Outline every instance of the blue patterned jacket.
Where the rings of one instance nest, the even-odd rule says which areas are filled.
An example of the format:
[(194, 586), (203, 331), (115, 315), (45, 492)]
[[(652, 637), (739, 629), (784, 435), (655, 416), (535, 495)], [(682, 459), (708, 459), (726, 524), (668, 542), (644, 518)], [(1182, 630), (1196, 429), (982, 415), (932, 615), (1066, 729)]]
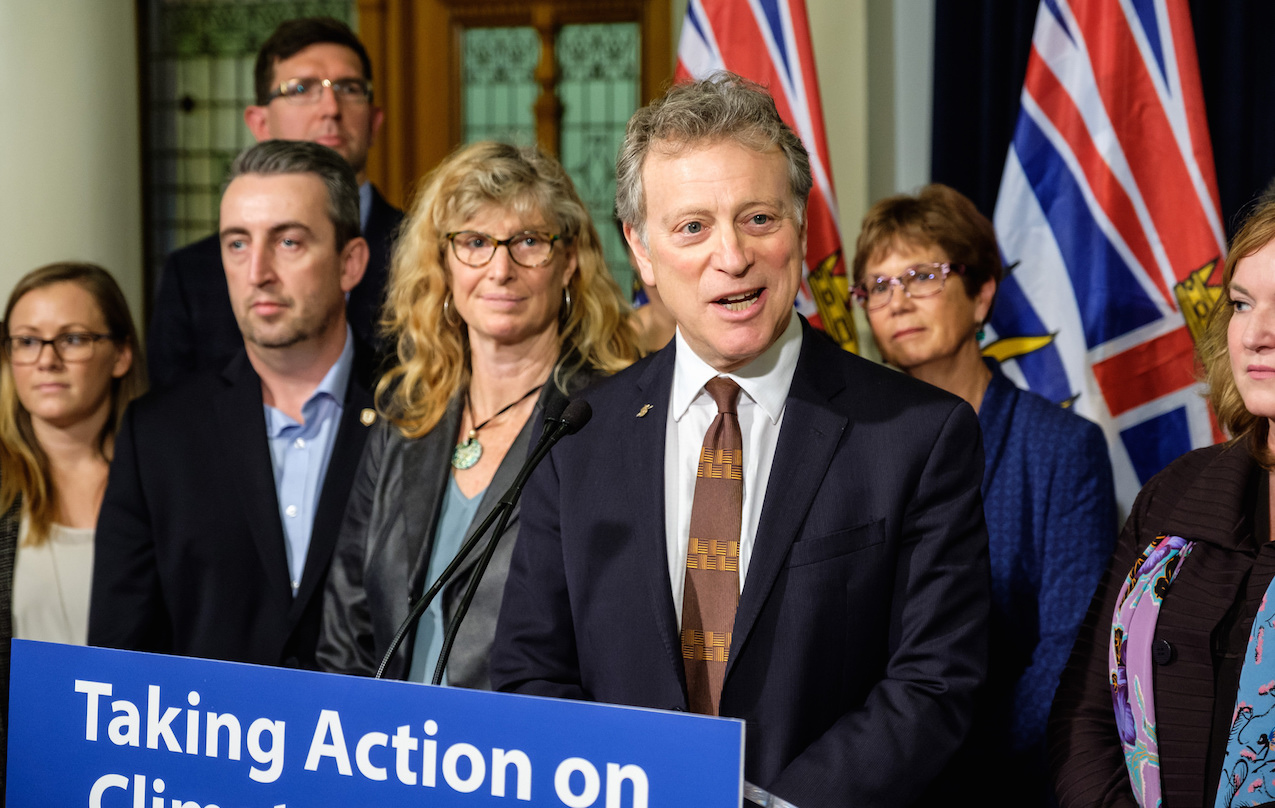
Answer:
[(998, 775), (1021, 783), (1023, 804), (1046, 804), (1045, 727), (1058, 680), (1099, 579), (1113, 550), (1118, 527), (1111, 467), (1105, 437), (1097, 425), (1037, 395), (1019, 389), (1003, 375), (997, 362), (985, 360), (994, 374), (978, 413), (984, 443), (985, 473), (982, 489), (989, 536), (992, 577), (992, 621), (989, 678), (991, 750)]

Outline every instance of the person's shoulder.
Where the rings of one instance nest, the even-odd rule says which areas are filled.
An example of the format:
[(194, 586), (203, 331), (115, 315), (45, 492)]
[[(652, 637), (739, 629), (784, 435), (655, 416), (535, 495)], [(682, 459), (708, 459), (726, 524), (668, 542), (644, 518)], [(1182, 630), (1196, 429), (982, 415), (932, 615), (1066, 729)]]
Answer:
[(1148, 481), (1147, 485), (1160, 487), (1177, 484), (1192, 484), (1204, 477), (1231, 470), (1244, 474), (1257, 465), (1243, 442), (1224, 442), (1189, 451), (1175, 459)]
[(378, 225), (392, 231), (397, 228), (405, 216), (404, 212), (384, 198), (373, 183), (372, 188), (372, 204), (369, 213), (368, 229), (371, 230)]
[(130, 416), (136, 425), (157, 425), (173, 422), (189, 424), (208, 413), (217, 395), (229, 385), (224, 370), (206, 370), (193, 373), (170, 385), (148, 391), (129, 405)]
[(1061, 448), (1074, 447), (1079, 443), (1096, 440), (1103, 440), (1101, 427), (1072, 409), (1062, 406), (1034, 392), (1022, 389), (1005, 380), (1015, 398), (1013, 419), (1017, 422), (1024, 421), (1037, 443), (1057, 444)]
[(182, 268), (193, 265), (205, 266), (214, 263), (220, 272), (221, 262), (221, 252), (220, 237), (216, 232), (204, 238), (181, 247), (171, 252), (166, 261), (166, 266), (176, 268)]
[(914, 411), (918, 408), (947, 412), (964, 404), (959, 397), (932, 385), (913, 378), (907, 374), (847, 351), (822, 331), (807, 326), (792, 389), (797, 391), (812, 387), (832, 394), (832, 401), (843, 401), (854, 408), (856, 416), (872, 420), (879, 415), (882, 421), (899, 415), (905, 410)]
[[(1243, 442), (1227, 442), (1192, 450), (1181, 455), (1148, 480), (1139, 491), (1132, 512), (1146, 518), (1166, 519), (1172, 515), (1207, 514), (1210, 519), (1220, 511), (1235, 512), (1235, 502), (1241, 500), (1254, 471), (1260, 468)], [(1217, 524), (1210, 524), (1209, 529), (1217, 529)], [(1231, 505), (1221, 505), (1224, 500)]]

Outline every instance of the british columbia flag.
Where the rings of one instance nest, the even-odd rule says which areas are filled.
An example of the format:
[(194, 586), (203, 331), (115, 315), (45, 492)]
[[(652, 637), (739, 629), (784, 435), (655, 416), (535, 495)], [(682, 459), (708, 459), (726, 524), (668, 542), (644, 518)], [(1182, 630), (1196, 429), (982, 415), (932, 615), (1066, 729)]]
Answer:
[(797, 309), (848, 349), (857, 352), (857, 338), (848, 302), (848, 291), (822, 111), (804, 0), (689, 0), (680, 38), (676, 81), (704, 78), (718, 70), (729, 70), (769, 88), (781, 116), (800, 137), (809, 153), (814, 182), (807, 209), (808, 243), (803, 282), (797, 301)]
[(1015, 267), (1000, 289), (984, 347), (1015, 381), (1100, 423), (1107, 436), (1121, 507), (1126, 513), (1141, 485), (1178, 455), (1221, 438), (1196, 382), (1192, 347), (1217, 296), (1225, 242), (1187, 0), (1041, 0), (1016, 124), (993, 219), (1006, 266)]

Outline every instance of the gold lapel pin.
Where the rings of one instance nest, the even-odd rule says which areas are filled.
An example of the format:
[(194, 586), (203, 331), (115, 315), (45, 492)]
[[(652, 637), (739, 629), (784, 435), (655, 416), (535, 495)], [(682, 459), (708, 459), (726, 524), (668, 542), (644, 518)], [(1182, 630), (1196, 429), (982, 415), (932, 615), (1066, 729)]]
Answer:
[(637, 412), (636, 417), (641, 418), (645, 416), (649, 412), (652, 407), (650, 403), (646, 404)]
[(365, 426), (371, 426), (375, 421), (377, 416), (375, 410), (370, 408), (364, 408), (360, 414), (360, 421)]

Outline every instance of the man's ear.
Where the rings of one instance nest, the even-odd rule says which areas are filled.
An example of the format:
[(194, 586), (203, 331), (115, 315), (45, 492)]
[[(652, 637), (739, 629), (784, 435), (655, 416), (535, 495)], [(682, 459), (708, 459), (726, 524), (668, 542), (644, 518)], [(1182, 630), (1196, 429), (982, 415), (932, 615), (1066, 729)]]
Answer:
[(256, 141), (260, 142), (271, 139), (268, 123), (268, 110), (266, 106), (249, 105), (244, 111), (244, 121)]
[(643, 282), (648, 286), (653, 287), (657, 286), (649, 254), (648, 248), (643, 244), (638, 232), (632, 225), (625, 223), (623, 227), (625, 238), (633, 255), (635, 265)]
[(364, 275), (369, 258), (370, 250), (367, 241), (362, 237), (357, 237), (350, 240), (342, 251), (341, 262), (341, 287), (343, 292), (348, 293), (356, 287)]

